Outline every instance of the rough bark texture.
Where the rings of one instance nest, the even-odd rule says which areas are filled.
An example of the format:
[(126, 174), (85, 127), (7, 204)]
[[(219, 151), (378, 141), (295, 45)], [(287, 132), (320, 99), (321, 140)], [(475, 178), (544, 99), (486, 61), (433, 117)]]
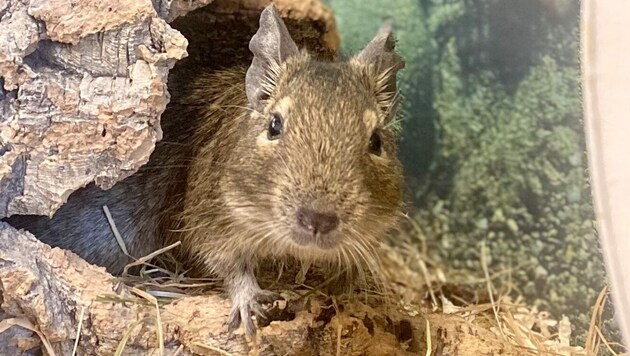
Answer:
[(4, 80), (0, 93), (0, 217), (21, 214), (52, 215), (73, 191), (94, 180), (103, 188), (111, 187), (115, 182), (133, 173), (147, 161), (156, 141), (161, 138), (159, 118), (169, 100), (166, 84), (167, 74), (176, 61), (186, 56), (187, 40), (157, 16), (150, 2), (146, 1), (34, 1), (8, 1), (0, 11), (0, 75)]

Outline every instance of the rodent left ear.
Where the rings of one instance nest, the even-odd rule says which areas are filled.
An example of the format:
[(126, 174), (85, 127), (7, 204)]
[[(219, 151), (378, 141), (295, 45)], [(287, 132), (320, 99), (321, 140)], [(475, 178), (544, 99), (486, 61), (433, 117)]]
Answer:
[(391, 19), (382, 25), (373, 39), (367, 44), (365, 48), (352, 58), (351, 62), (353, 65), (361, 67), (362, 71), (367, 72), (370, 78), (368, 78), (373, 89), (383, 108), (388, 108), (392, 105), (397, 89), (396, 80), (396, 76), (399, 70), (405, 67), (405, 60), (395, 52), (395, 39), (393, 33)]
[(255, 55), (246, 75), (246, 93), (249, 101), (254, 109), (259, 110), (264, 106), (264, 101), (270, 94), (276, 82), (280, 65), (290, 57), (299, 53), (298, 48), (288, 32), (287, 28), (274, 4), (270, 4), (262, 11), (258, 30), (250, 41), (249, 46), (250, 51)]

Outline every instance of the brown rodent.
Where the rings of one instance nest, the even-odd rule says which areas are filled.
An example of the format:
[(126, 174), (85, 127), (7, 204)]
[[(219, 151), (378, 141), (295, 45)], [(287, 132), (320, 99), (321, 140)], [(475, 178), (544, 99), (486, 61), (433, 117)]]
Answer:
[(296, 258), (300, 261), (375, 268), (378, 260), (376, 246), (386, 232), (397, 225), (402, 207), (402, 168), (397, 156), (396, 135), (390, 126), (396, 110), (396, 73), (405, 64), (394, 51), (394, 41), (389, 24), (384, 25), (372, 41), (358, 54), (345, 62), (320, 62), (297, 48), (274, 5), (270, 5), (262, 12), (259, 29), (249, 44), (254, 57), (249, 68), (231, 68), (202, 75), (183, 85), (186, 89), (175, 97), (163, 117), (165, 138), (157, 144), (149, 162), (135, 174), (106, 191), (91, 185), (74, 193), (52, 218), (13, 217), (8, 220), (16, 226), (26, 228), (47, 243), (74, 251), (89, 262), (106, 267), (112, 273), (119, 273), (129, 261), (113, 237), (102, 207), (107, 205), (131, 255), (140, 257), (177, 240), (182, 242), (181, 251), (186, 259), (197, 262), (205, 272), (221, 276), (234, 307), (228, 321), (232, 330), (243, 322), (249, 335), (255, 332), (250, 313), (262, 314), (259, 301), (275, 295), (260, 288), (255, 275), (258, 260), (265, 258)]

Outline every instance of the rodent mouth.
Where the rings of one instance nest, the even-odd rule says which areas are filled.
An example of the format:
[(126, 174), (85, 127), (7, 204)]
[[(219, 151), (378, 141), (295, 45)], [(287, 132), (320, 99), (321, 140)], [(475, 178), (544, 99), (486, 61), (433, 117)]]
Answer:
[(298, 245), (304, 247), (309, 247), (318, 248), (324, 250), (330, 250), (336, 248), (340, 243), (340, 234), (336, 232), (325, 234), (317, 233), (313, 234), (301, 231), (295, 231), (291, 236), (294, 242)]

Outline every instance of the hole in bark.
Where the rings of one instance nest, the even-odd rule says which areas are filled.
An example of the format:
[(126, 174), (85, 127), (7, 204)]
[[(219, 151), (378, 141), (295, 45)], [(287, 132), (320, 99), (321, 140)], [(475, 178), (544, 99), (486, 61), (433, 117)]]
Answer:
[(363, 320), (363, 323), (367, 329), (370, 335), (374, 336), (374, 321), (366, 315)]
[(413, 338), (413, 328), (409, 320), (401, 320), (398, 324), (394, 326), (394, 333), (396, 336), (398, 341), (402, 343), (411, 341)]
[[(322, 321), (324, 325), (328, 324), (337, 313), (331, 301), (328, 301), (325, 306), (323, 306), (320, 313), (315, 320), (319, 322), (320, 321)], [(339, 311), (343, 313), (344, 309), (343, 305), (338, 305)]]
[(539, 324), (534, 324), (531, 329), (532, 331), (540, 333), (538, 332), (541, 332), (541, 330), (539, 326), (537, 325)]

